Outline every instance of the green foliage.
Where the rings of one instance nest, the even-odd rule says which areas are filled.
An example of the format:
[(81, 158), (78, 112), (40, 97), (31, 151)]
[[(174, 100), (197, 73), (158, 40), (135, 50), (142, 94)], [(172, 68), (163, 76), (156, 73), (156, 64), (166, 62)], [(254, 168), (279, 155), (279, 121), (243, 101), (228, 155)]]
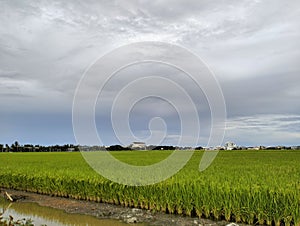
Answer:
[[(203, 172), (198, 171), (199, 164), (203, 151), (196, 151), (186, 166), (177, 174), (165, 181), (154, 185), (134, 187), (117, 184), (106, 179), (94, 172), (87, 164), (79, 153), (0, 153), (0, 186), (51, 195), (118, 204), (125, 206), (136, 207), (153, 210), (217, 219), (255, 224), (280, 225), (283, 221), (287, 226), (291, 223), (300, 226), (300, 151), (288, 151), (232, 151), (220, 152), (211, 166)], [(139, 165), (148, 165), (162, 160), (172, 153), (171, 151), (155, 151), (137, 152), (131, 151), (129, 152), (112, 152), (115, 157), (130, 164)]]

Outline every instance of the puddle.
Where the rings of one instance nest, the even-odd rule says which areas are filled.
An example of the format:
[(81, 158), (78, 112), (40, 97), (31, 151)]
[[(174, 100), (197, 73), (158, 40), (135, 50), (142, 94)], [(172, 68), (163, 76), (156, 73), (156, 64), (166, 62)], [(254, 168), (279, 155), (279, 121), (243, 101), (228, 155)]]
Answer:
[(67, 213), (62, 210), (60, 210), (48, 207), (39, 206), (38, 204), (34, 203), (19, 202), (13, 203), (8, 202), (0, 196), (0, 213), (4, 212), (3, 216), (6, 220), (9, 216), (9, 215), (13, 216), (14, 220), (24, 219), (29, 219), (33, 220), (33, 224), (36, 226), (44, 225), (51, 226), (90, 226), (94, 225), (105, 226), (124, 226), (129, 224), (122, 223), (116, 220), (104, 219), (99, 219), (95, 217), (86, 215), (76, 214)]

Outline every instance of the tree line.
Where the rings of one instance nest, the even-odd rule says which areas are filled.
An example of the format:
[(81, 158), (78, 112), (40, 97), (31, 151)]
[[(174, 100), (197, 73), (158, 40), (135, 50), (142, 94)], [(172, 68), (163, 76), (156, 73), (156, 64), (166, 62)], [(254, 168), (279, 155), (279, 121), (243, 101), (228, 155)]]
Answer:
[(21, 145), (17, 142), (19, 141), (15, 141), (14, 143), (10, 145), (8, 144), (0, 144), (0, 152), (68, 152), (79, 151), (79, 147), (80, 146), (71, 144), (57, 145), (48, 146), (38, 145), (29, 144)]
[[(107, 147), (103, 146), (82, 146), (70, 144), (60, 145), (56, 145), (48, 146), (38, 145), (28, 144), (20, 145), (18, 141), (15, 141), (12, 145), (6, 144), (0, 144), (0, 152), (68, 152), (89, 151), (128, 151), (133, 150), (133, 149), (119, 145), (112, 145)], [(147, 150), (174, 150), (177, 148), (173, 146), (159, 146), (149, 145), (151, 146), (147, 146)]]

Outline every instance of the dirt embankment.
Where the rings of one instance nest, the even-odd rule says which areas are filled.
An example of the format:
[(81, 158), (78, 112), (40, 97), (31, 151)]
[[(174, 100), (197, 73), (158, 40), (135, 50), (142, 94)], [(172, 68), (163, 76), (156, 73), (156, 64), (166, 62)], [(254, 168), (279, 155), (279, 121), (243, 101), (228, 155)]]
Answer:
[(194, 218), (174, 215), (133, 208), (124, 207), (110, 204), (85, 201), (69, 199), (67, 198), (55, 197), (28, 192), (26, 192), (8, 189), (1, 189), (1, 195), (5, 197), (5, 192), (12, 195), (12, 197), (19, 197), (18, 202), (34, 202), (40, 205), (64, 210), (68, 213), (84, 214), (93, 216), (104, 219), (114, 219), (133, 224), (136, 223), (145, 223), (145, 225), (170, 226), (189, 226), (193, 225), (204, 226), (221, 226), (228, 225), (230, 222), (222, 221), (218, 221), (218, 222), (205, 219)]

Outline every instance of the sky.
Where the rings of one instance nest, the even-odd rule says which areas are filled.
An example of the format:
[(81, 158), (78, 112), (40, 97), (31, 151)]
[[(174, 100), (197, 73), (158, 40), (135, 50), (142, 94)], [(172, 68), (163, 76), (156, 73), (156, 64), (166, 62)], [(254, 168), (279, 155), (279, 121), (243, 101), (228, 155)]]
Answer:
[[(78, 85), (85, 73), (95, 61), (119, 47), (138, 42), (162, 42), (183, 47), (201, 58), (213, 73), (223, 94), (226, 108), (226, 121), (225, 134), (222, 142), (232, 141), (240, 145), (254, 146), (259, 145), (300, 145), (300, 2), (296, 0), (234, 0), (228, 1), (206, 0), (121, 1), (75, 1), (32, 1), (0, 0), (0, 144), (10, 144), (17, 140), (22, 144), (28, 143), (50, 145), (55, 144), (78, 143), (74, 134), (72, 120), (72, 106)], [(169, 65), (154, 63), (139, 63), (122, 69), (106, 83), (98, 97), (95, 107), (95, 121), (101, 144), (108, 145), (119, 143), (126, 145), (133, 141), (153, 141), (148, 139), (153, 132), (161, 138), (159, 144), (176, 145), (182, 137), (184, 145), (190, 146), (191, 135), (182, 136), (181, 116), (176, 107), (183, 107), (189, 112), (190, 107), (184, 97), (175, 93), (180, 89), (158, 82), (154, 79), (148, 81), (132, 92), (117, 96), (123, 88), (148, 76), (156, 76), (174, 81), (190, 95), (195, 104), (201, 125), (197, 145), (205, 146), (210, 136), (212, 116), (209, 102), (205, 92), (195, 85), (185, 73)], [(166, 98), (156, 95), (142, 99), (129, 109), (130, 113), (126, 120), (133, 134), (124, 134), (121, 140), (117, 137), (115, 127), (119, 125), (111, 119), (112, 104), (117, 103), (115, 117), (121, 119), (128, 107), (131, 95), (142, 96), (143, 91), (150, 87)], [(196, 122), (191, 116), (190, 121), (182, 122), (191, 129)], [(176, 96), (176, 106), (165, 100)], [(98, 76), (106, 76), (99, 69)], [(122, 101), (115, 101), (117, 97), (123, 97)]]

